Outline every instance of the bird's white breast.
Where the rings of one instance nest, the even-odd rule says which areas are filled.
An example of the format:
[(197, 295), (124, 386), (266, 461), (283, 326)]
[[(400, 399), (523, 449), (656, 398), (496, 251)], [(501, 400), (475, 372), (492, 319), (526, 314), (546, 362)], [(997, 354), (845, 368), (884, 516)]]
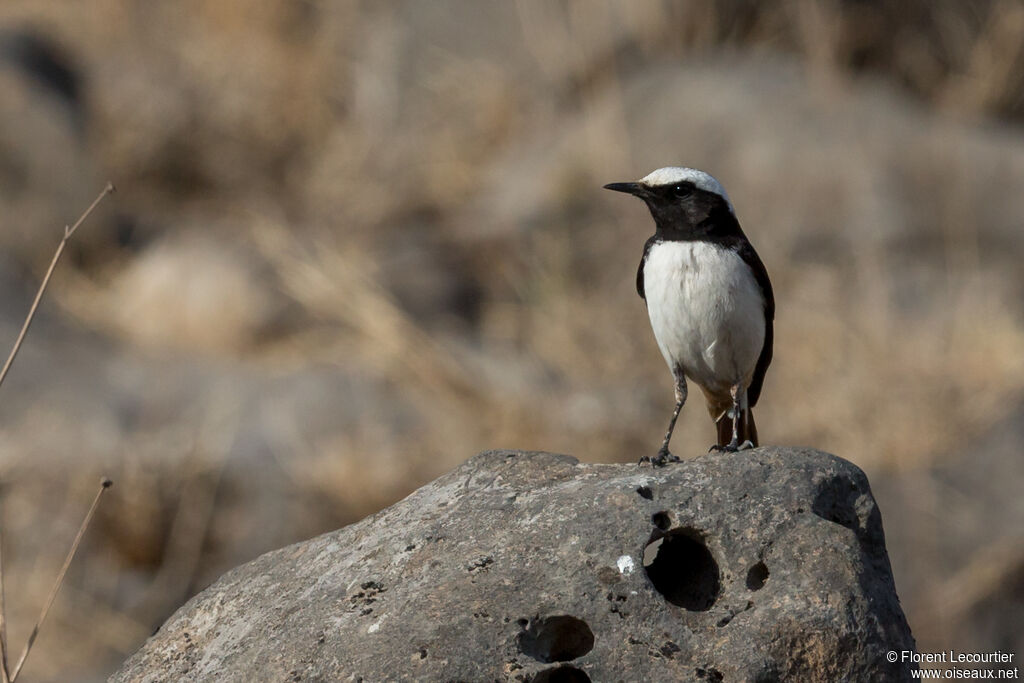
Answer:
[(735, 251), (708, 242), (694, 241), (664, 241), (651, 246), (644, 265), (644, 288), (650, 320), (659, 348), (671, 368), (681, 366), (685, 375), (713, 394), (728, 394), (729, 387), (738, 383), (749, 384), (764, 342), (765, 332), (764, 297), (749, 267)]

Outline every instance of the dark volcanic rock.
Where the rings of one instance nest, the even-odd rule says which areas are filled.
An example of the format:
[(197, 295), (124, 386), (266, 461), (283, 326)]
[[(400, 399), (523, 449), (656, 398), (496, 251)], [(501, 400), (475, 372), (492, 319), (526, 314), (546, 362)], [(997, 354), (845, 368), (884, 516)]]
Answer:
[(658, 681), (897, 680), (909, 678), (908, 669), (886, 662), (886, 652), (915, 649), (895, 592), (878, 511), (863, 472), (844, 460), (813, 450), (763, 448), (737, 454), (710, 455), (659, 470), (633, 465), (586, 465), (566, 456), (506, 451), (484, 453), (391, 507), (347, 528), (265, 555), (233, 571), (180, 609), (111, 680), (403, 680)]

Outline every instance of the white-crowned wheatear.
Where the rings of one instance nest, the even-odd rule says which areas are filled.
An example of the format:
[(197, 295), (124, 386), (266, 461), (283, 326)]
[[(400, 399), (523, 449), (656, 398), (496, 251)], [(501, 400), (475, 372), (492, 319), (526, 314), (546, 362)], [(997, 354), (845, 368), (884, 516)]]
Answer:
[(757, 403), (772, 355), (775, 303), (766, 268), (743, 232), (725, 190), (717, 180), (703, 171), (678, 166), (658, 169), (636, 182), (606, 184), (604, 188), (631, 194), (645, 201), (655, 221), (655, 234), (647, 240), (637, 275), (637, 291), (645, 299), (656, 341), (675, 378), (676, 404), (661, 447), (654, 458), (642, 458), (658, 466), (678, 459), (667, 450), (674, 427), (687, 395), (687, 378), (697, 384), (704, 393), (710, 414), (717, 424), (717, 442), (711, 449), (733, 451), (756, 446), (758, 439), (751, 408)]

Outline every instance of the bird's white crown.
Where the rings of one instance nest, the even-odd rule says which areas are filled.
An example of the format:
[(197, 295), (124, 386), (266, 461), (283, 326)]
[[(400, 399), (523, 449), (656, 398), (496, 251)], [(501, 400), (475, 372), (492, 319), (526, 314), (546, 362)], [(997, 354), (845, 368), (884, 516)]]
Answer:
[(719, 195), (728, 203), (730, 210), (733, 208), (725, 189), (714, 177), (707, 173), (698, 169), (683, 167), (665, 167), (655, 170), (644, 177), (638, 182), (651, 187), (664, 186), (684, 182), (689, 182), (699, 189)]

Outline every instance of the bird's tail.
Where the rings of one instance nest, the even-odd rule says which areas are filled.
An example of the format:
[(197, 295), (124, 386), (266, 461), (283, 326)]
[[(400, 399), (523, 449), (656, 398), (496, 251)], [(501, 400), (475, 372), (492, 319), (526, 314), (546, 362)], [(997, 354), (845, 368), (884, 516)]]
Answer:
[[(738, 433), (739, 443), (742, 444), (748, 440), (752, 443), (754, 447), (758, 447), (758, 440), (757, 431), (752, 410), (748, 408), (742, 412), (740, 421), (738, 427)], [(717, 444), (723, 447), (729, 444), (732, 438), (732, 420), (727, 410), (717, 421)]]

